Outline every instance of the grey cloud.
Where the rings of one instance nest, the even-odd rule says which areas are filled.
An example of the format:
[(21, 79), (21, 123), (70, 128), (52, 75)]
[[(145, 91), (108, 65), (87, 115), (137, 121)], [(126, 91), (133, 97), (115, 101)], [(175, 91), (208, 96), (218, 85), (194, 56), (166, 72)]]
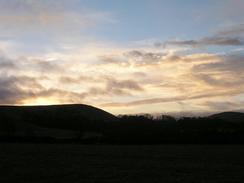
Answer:
[[(244, 44), (244, 37), (243, 39), (244, 33), (244, 24), (237, 24), (239, 25), (234, 25), (228, 28), (222, 28), (224, 29), (217, 32), (217, 33), (211, 36), (204, 37), (200, 39), (190, 40), (174, 40), (165, 42), (164, 45), (169, 45), (188, 46), (196, 47), (207, 46), (243, 46)], [(162, 42), (161, 45), (163, 45)]]
[(244, 24), (237, 24), (239, 25), (235, 25), (228, 28), (225, 29), (227, 30), (222, 30), (218, 32), (219, 35), (226, 36), (240, 36), (244, 35)]
[(107, 91), (106, 89), (97, 87), (92, 87), (90, 88), (89, 89), (86, 93), (87, 95), (96, 96), (101, 95), (105, 95), (110, 94), (108, 93), (112, 91)]
[(59, 79), (59, 82), (62, 84), (79, 84), (83, 82), (100, 82), (101, 79), (96, 78), (89, 76), (81, 75), (77, 77), (63, 76), (62, 75)]
[(165, 43), (169, 45), (187, 46), (199, 47), (200, 46), (240, 46), (244, 45), (244, 40), (242, 38), (234, 37), (223, 37), (218, 36), (214, 37), (208, 37), (197, 40), (193, 40), (175, 41), (169, 41)]
[(63, 76), (59, 78), (59, 83), (61, 84), (76, 85), (93, 83), (94, 84), (99, 82), (100, 86), (95, 86), (90, 88), (85, 92), (84, 93), (85, 96), (97, 96), (101, 95), (103, 96), (108, 95), (106, 96), (113, 95), (131, 95), (131, 92), (137, 92), (144, 91), (143, 87), (137, 82), (136, 81), (127, 79), (128, 80), (121, 80), (113, 78), (109, 76), (101, 76), (97, 77), (87, 76), (82, 75), (78, 77), (73, 77)]
[(147, 75), (145, 72), (135, 72), (131, 75), (134, 77), (140, 77), (144, 78), (148, 76)]
[(239, 46), (244, 45), (244, 40), (242, 38), (238, 38), (224, 37), (211, 37), (207, 38), (203, 38), (202, 40), (200, 40), (198, 44), (201, 45), (201, 44), (204, 45), (212, 45), (229, 46)]
[(31, 66), (42, 72), (60, 72), (64, 70), (62, 67), (57, 64), (56, 64), (51, 61), (38, 61), (36, 64), (35, 61), (31, 61), (34, 63), (30, 63), (30, 67)]
[(244, 104), (243, 102), (235, 102), (225, 101), (227, 102), (223, 101), (225, 102), (213, 101), (209, 101), (202, 103), (203, 104), (200, 104), (208, 107), (212, 110), (217, 111), (222, 111), (233, 110), (237, 110), (243, 108), (243, 104)]
[(233, 74), (240, 73), (238, 74), (243, 74), (244, 68), (244, 56), (242, 55), (225, 55), (220, 57), (220, 61), (218, 62), (201, 64), (193, 67), (193, 72), (229, 72)]
[(136, 100), (131, 102), (125, 103), (108, 103), (102, 105), (104, 106), (114, 107), (127, 106), (133, 106), (142, 105), (151, 104), (160, 103), (173, 102), (183, 100), (183, 97), (181, 96), (177, 97), (173, 97), (165, 98), (154, 98), (142, 100)]
[(209, 54), (205, 53), (201, 54), (191, 54), (187, 55), (179, 54), (174, 53), (174, 54), (167, 53), (161, 52), (149, 52), (136, 50), (132, 50), (124, 53), (122, 55), (110, 56), (105, 56), (99, 57), (102, 62), (102, 64), (114, 64), (116, 65), (128, 67), (129, 66), (138, 67), (157, 66), (157, 65), (162, 63), (177, 62), (188, 62), (205, 61), (209, 61), (217, 59), (217, 55), (213, 54)]
[(244, 56), (240, 55), (225, 55), (220, 57), (219, 56), (219, 61), (210, 63), (206, 63), (198, 65), (195, 65), (192, 69), (191, 74), (196, 81), (201, 81), (208, 85), (212, 87), (219, 88), (223, 88), (227, 90), (231, 88), (235, 88), (237, 90), (243, 86), (244, 86)]
[(136, 50), (132, 50), (134, 51), (131, 51), (124, 54), (130, 57), (141, 57), (145, 55), (145, 53), (141, 53), (143, 52)]
[(66, 69), (64, 65), (62, 65), (62, 61), (48, 61), (44, 59), (39, 59), (33, 58), (31, 59), (23, 57), (22, 58), (18, 58), (12, 61), (19, 64), (16, 64), (22, 71), (29, 70), (35, 71), (37, 73), (47, 74), (52, 73), (65, 73)]
[(186, 62), (186, 63), (201, 61), (209, 61), (214, 60), (216, 59), (216, 55), (212, 54), (193, 54), (185, 55), (181, 55), (173, 54), (175, 55), (171, 55), (166, 57), (161, 61), (176, 62)]
[(244, 76), (235, 77), (227, 76), (223, 75), (225, 76), (220, 75), (219, 77), (221, 78), (217, 79), (215, 78), (209, 74), (193, 74), (193, 75), (196, 79), (201, 80), (208, 84), (214, 87), (224, 87), (222, 88), (234, 87), (238, 88), (240, 85), (244, 84), (244, 80), (243, 82)]
[(49, 61), (36, 59), (29, 59), (25, 57), (17, 58), (10, 58), (6, 56), (2, 53), (0, 51), (0, 71), (3, 72), (11, 71), (17, 73), (20, 71), (31, 70), (36, 72), (47, 73), (47, 74), (51, 72), (52, 73), (59, 73), (65, 71), (64, 66), (62, 66), (58, 63), (53, 61)]
[(11, 59), (6, 56), (5, 55), (0, 49), (0, 70), (1, 72), (4, 71), (17, 69), (18, 67), (15, 60)]
[(159, 64), (163, 59), (166, 54), (161, 52), (149, 52), (136, 50), (132, 50), (124, 53), (122, 55), (110, 56), (100, 56), (99, 58), (103, 63), (110, 64), (114, 64), (127, 67), (132, 65), (135, 66), (146, 66)]
[(175, 79), (170, 78), (166, 80), (170, 81), (172, 82), (165, 82), (160, 84), (156, 84), (155, 87), (161, 88), (164, 89), (168, 89), (180, 92), (180, 93), (184, 92), (188, 92), (190, 90), (195, 88), (195, 83), (186, 83), (178, 81), (173, 80)]
[(12, 62), (13, 61), (3, 56), (1, 56), (0, 59), (0, 70), (7, 69), (14, 69), (18, 67)]
[(144, 91), (143, 87), (140, 84), (133, 80), (119, 80), (112, 78), (104, 76), (102, 79), (102, 76), (100, 82), (104, 84), (104, 85), (102, 88), (101, 86), (97, 87), (92, 87), (86, 92), (86, 96), (96, 96), (103, 95), (101, 96), (119, 95), (132, 95), (134, 91), (135, 92), (140, 92)]
[(88, 96), (105, 96), (118, 95), (122, 96), (123, 95), (131, 95), (129, 91), (128, 90), (124, 90), (119, 88), (114, 88), (110, 90), (109, 89), (105, 87), (106, 88), (102, 87), (91, 87), (86, 93), (85, 91), (87, 97)]
[(125, 107), (142, 105), (153, 104), (161, 103), (174, 102), (178, 102), (190, 100), (195, 100), (199, 99), (215, 97), (226, 96), (231, 96), (243, 93), (244, 91), (244, 90), (235, 90), (221, 91), (223, 90), (217, 91), (216, 90), (214, 91), (208, 92), (195, 94), (188, 96), (179, 96), (173, 97), (159, 98), (155, 98), (140, 100), (136, 100), (131, 102), (123, 103), (109, 103), (101, 104), (101, 106), (108, 107)]
[(21, 104), (24, 100), (33, 99), (41, 97), (56, 97), (62, 102), (81, 102), (88, 95), (85, 93), (79, 93), (68, 91), (53, 88), (47, 89), (42, 86), (38, 81), (38, 79), (30, 77), (24, 76), (2, 76), (0, 79), (0, 104)]
[(35, 96), (34, 92), (31, 91), (26, 89), (26, 87), (29, 87), (33, 89), (35, 88), (39, 89), (43, 87), (33, 78), (30, 78), (25, 76), (21, 76), (17, 77), (13, 76), (9, 76), (5, 77), (6, 76), (1, 76), (0, 81), (0, 103), (3, 104), (15, 104), (24, 99)]
[(102, 55), (104, 56), (99, 56), (98, 58), (102, 63), (102, 64), (106, 63), (104, 64), (114, 64), (124, 66), (129, 66), (130, 64), (127, 59), (121, 58), (120, 56), (116, 55), (117, 56), (109, 55)]
[(0, 62), (0, 66), (1, 70), (4, 69), (8, 69), (11, 68), (9, 69), (15, 68), (15, 65), (11, 63), (7, 62)]
[(133, 59), (138, 62), (136, 63), (140, 65), (148, 64), (152, 64), (159, 63), (166, 54), (159, 52), (146, 52), (137, 50), (134, 50), (124, 53), (124, 56), (129, 57), (127, 58)]
[(131, 90), (142, 91), (143, 89), (138, 83), (132, 80), (121, 80), (121, 81), (110, 78), (107, 81), (107, 90), (112, 90), (116, 88), (117, 89), (126, 89)]
[[(133, 80), (127, 79), (118, 79), (110, 77), (104, 76), (91, 76), (81, 75), (77, 77), (68, 75), (61, 76), (58, 80), (59, 84), (75, 84), (79, 85), (83, 82), (88, 83), (98, 83), (101, 85), (99, 87), (96, 85), (85, 92), (78, 92), (66, 91), (61, 89), (55, 88), (46, 88), (40, 84), (44, 80), (48, 80), (49, 84), (51, 80), (48, 73), (55, 74), (65, 74), (63, 65), (60, 66), (57, 61), (48, 61), (36, 59), (28, 58), (9, 59), (9, 58), (2, 56), (0, 60), (0, 71), (1, 75), (0, 82), (0, 104), (20, 104), (24, 101), (41, 97), (47, 98), (50, 97), (57, 98), (58, 101), (65, 102), (82, 102), (86, 98), (90, 96), (96, 96), (101, 95), (105, 96), (116, 95), (131, 95), (135, 92), (139, 92), (143, 91), (143, 87), (137, 82)], [(32, 71), (36, 77), (32, 76), (25, 76), (20, 74), (26, 71)], [(6, 75), (3, 71), (7, 70), (7, 68), (11, 69), (13, 75)], [(146, 75), (142, 73), (137, 73), (137, 75), (144, 76)], [(44, 75), (39, 76), (40, 73)]]
[(76, 79), (78, 78), (74, 78), (66, 76), (63, 76), (59, 78), (60, 85), (61, 84), (76, 84), (80, 82), (80, 81)]

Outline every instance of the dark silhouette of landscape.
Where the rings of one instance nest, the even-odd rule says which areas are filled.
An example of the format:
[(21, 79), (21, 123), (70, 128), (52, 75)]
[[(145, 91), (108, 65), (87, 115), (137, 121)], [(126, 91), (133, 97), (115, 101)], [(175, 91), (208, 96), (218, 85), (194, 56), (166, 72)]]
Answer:
[(236, 112), (227, 112), (215, 114), (207, 117), (182, 117), (178, 119), (167, 115), (162, 115), (155, 117), (151, 115), (123, 115), (115, 116), (105, 111), (88, 105), (78, 104), (74, 105), (63, 105), (41, 106), (0, 106), (0, 142), (20, 142), (51, 143), (69, 143), (100, 144), (188, 144), (235, 144), (244, 143), (244, 113)]
[(204, 1), (190, 0), (185, 1), (181, 0), (0, 0), (0, 183), (244, 183), (244, 0), (208, 0)]
[(0, 182), (8, 183), (17, 182), (21, 183), (32, 182), (58, 182), (62, 183), (73, 182), (106, 182), (129, 183), (140, 182), (144, 183), (153, 182), (214, 182), (218, 183), (227, 182), (243, 182), (244, 152), (244, 128), (243, 113), (235, 112), (227, 112), (215, 114), (207, 117), (188, 117), (176, 118), (166, 115), (156, 116), (148, 115), (123, 115), (115, 116), (107, 112), (91, 106), (78, 104), (76, 105), (30, 106), (0, 106), (0, 173), (1, 171)]

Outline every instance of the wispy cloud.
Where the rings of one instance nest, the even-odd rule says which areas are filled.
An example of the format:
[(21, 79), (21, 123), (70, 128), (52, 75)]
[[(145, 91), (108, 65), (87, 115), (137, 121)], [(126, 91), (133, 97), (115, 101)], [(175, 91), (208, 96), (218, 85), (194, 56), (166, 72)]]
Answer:
[(238, 25), (234, 25), (227, 27), (223, 27), (222, 30), (217, 31), (217, 33), (213, 34), (214, 35), (204, 37), (199, 39), (179, 40), (171, 40), (164, 43), (164, 45), (170, 45), (185, 46), (198, 47), (217, 46), (243, 46), (244, 44), (244, 24), (236, 24)]
[(193, 68), (193, 71), (198, 72), (213, 72), (226, 73), (230, 73), (234, 75), (238, 73), (239, 74), (243, 74), (244, 64), (244, 56), (241, 54), (237, 54), (235, 55), (227, 55), (219, 56), (219, 58), (220, 60), (216, 62), (208, 63), (197, 65)]
[[(198, 107), (202, 109), (217, 110), (229, 109), (225, 106), (221, 109), (221, 105), (226, 106), (238, 107), (239, 103), (233, 99), (244, 93), (244, 59), (243, 55), (244, 37), (244, 27), (242, 22), (230, 22), (232, 24), (216, 25), (214, 33), (209, 34), (210, 27), (204, 27), (202, 32), (191, 31), (187, 33), (175, 30), (174, 21), (171, 29), (176, 31), (165, 31), (165, 36), (154, 38), (155, 34), (160, 34), (161, 27), (156, 26), (158, 31), (146, 32), (135, 31), (130, 21), (124, 16), (115, 24), (114, 15), (112, 9), (86, 7), (80, 0), (65, 1), (45, 0), (40, 1), (30, 0), (0, 0), (0, 104), (27, 104), (54, 103), (86, 103), (98, 105), (109, 111), (131, 110), (139, 112), (143, 109), (153, 112), (157, 106), (159, 110), (178, 111), (189, 106), (189, 110)], [(238, 1), (242, 5), (240, 0), (235, 0), (235, 7)], [(157, 22), (158, 16), (151, 20)], [(182, 35), (187, 39), (180, 39)], [(121, 16), (118, 12), (117, 16)], [(178, 39), (170, 39), (174, 37)]]
[(133, 106), (142, 105), (160, 103), (177, 102), (193, 100), (200, 99), (215, 97), (230, 96), (231, 96), (242, 93), (244, 91), (237, 91), (233, 90), (235, 91), (221, 91), (213, 93), (214, 92), (206, 92), (189, 96), (183, 95), (174, 97), (158, 98), (153, 98), (141, 100), (136, 100), (131, 102), (121, 103), (108, 103), (102, 104), (102, 106), (107, 107), (116, 107)]
[(47, 0), (38, 1), (26, 0), (12, 0), (14, 1), (0, 0), (0, 31), (5, 34), (5, 37), (18, 38), (18, 39), (22, 36), (37, 36), (44, 35), (49, 37), (49, 38), (67, 36), (78, 37), (81, 32), (81, 30), (85, 30), (93, 27), (101, 23), (110, 23), (114, 21), (110, 13), (101, 11), (93, 10), (83, 7), (78, 6), (79, 1), (75, 0), (66, 1), (62, 0), (61, 1)]
[(242, 23), (240, 24), (229, 26), (224, 28), (224, 30), (220, 30), (218, 33), (219, 35), (224, 36), (243, 36), (244, 34), (244, 24)]
[(202, 46), (240, 46), (244, 45), (244, 40), (241, 38), (222, 37), (207, 37), (197, 40), (192, 40), (174, 41), (169, 41), (165, 44), (175, 45), (184, 46), (191, 46), (195, 47)]
[(242, 107), (244, 103), (244, 102), (228, 101), (206, 101), (201, 104), (202, 105), (204, 105), (211, 109), (209, 110), (216, 111), (230, 111), (243, 109)]
[[(18, 101), (25, 100), (23, 99), (34, 97), (35, 95), (33, 91), (41, 89), (42, 87), (34, 78), (30, 78), (25, 76), (17, 76), (19, 77), (11, 76), (1, 76), (0, 83), (0, 103), (3, 104), (15, 104), (20, 102)], [(29, 89), (32, 88), (32, 91)]]

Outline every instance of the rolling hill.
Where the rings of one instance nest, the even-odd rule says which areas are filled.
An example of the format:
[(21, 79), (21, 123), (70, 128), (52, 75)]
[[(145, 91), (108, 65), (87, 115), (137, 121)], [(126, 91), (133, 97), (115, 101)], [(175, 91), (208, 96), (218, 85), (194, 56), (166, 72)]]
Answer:
[(211, 118), (220, 119), (224, 121), (233, 122), (244, 122), (244, 113), (238, 112), (221, 112), (223, 113), (218, 113), (210, 116)]
[(0, 135), (15, 136), (40, 136), (63, 137), (73, 137), (82, 132), (97, 131), (95, 132), (101, 131), (102, 126), (104, 126), (104, 123), (109, 123), (117, 120), (117, 117), (107, 112), (97, 108), (88, 105), (80, 104), (75, 104), (73, 105), (63, 105), (41, 106), (0, 106)]
[(63, 105), (41, 106), (0, 106), (0, 141), (5, 142), (47, 142), (46, 139), (57, 142), (63, 141), (87, 143), (105, 143), (128, 144), (145, 144), (168, 143), (244, 143), (244, 113), (232, 112), (227, 112), (215, 114), (208, 117), (189, 117), (181, 118), (177, 120), (172, 117), (163, 116), (162, 118), (155, 118), (145, 115), (127, 115), (117, 117), (105, 111), (88, 105), (77, 104), (75, 105)]

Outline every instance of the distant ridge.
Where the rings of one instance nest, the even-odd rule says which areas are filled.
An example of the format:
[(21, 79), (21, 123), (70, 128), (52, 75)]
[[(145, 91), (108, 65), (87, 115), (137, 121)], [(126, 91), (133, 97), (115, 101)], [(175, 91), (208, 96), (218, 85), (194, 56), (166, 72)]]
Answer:
[(237, 122), (244, 122), (244, 113), (238, 112), (224, 112), (220, 113), (214, 114), (209, 117), (219, 119), (226, 121)]

